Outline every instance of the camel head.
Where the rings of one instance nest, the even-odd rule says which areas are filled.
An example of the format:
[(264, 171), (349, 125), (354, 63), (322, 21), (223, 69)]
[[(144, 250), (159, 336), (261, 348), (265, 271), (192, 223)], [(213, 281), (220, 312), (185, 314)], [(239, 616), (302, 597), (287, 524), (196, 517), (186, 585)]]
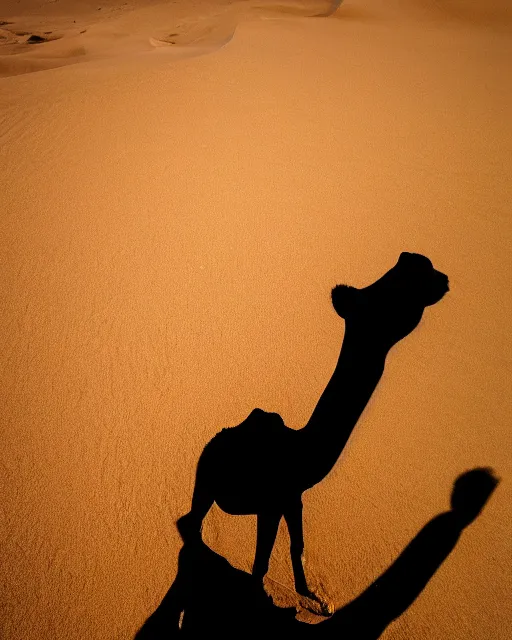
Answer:
[(396, 265), (373, 284), (361, 289), (344, 285), (337, 285), (332, 291), (332, 300), (335, 310), (346, 322), (347, 331), (363, 335), (373, 344), (380, 342), (384, 348), (389, 348), (413, 331), (419, 323), (425, 308), (440, 301), (448, 290), (448, 277), (439, 271), (435, 270), (430, 260), (423, 255), (403, 252), (400, 256)]

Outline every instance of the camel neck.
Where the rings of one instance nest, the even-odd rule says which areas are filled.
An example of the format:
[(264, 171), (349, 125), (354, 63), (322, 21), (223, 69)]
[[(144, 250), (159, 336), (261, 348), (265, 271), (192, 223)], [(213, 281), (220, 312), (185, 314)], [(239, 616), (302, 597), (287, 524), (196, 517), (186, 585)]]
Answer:
[(387, 349), (354, 332), (347, 330), (334, 372), (317, 405), (308, 423), (300, 432), (305, 449), (309, 454), (309, 464), (313, 466), (309, 486), (317, 483), (327, 475), (336, 462), (376, 387), (383, 373)]

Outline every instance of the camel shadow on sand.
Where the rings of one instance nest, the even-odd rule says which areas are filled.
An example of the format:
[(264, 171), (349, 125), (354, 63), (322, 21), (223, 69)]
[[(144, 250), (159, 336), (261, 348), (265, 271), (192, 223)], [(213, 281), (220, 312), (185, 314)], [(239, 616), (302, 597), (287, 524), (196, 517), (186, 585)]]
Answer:
[(319, 603), (325, 614), (331, 613), (323, 599), (309, 588), (302, 561), (304, 547), (302, 494), (328, 475), (336, 463), (383, 374), (388, 353), (399, 342), (411, 334), (419, 325), (427, 308), (437, 304), (449, 290), (448, 276), (434, 268), (431, 261), (423, 255), (403, 252), (394, 266), (374, 283), (361, 289), (345, 285), (337, 285), (330, 294), (334, 310), (344, 320), (345, 330), (337, 364), (307, 424), (301, 430), (287, 428), (279, 414), (256, 409), (238, 426), (221, 430), (205, 447), (198, 462), (195, 485), (190, 512), (177, 520), (178, 529), (185, 544), (200, 541), (203, 520), (214, 503), (227, 513), (234, 515), (257, 514), (257, 540), (252, 574), (263, 583), (281, 519), (285, 519), (290, 537), (290, 553), (296, 592)]
[(345, 638), (349, 640), (376, 640), (393, 620), (397, 619), (415, 600), (456, 545), (464, 529), (477, 518), (499, 482), (490, 469), (477, 468), (463, 474), (455, 481), (451, 497), (451, 509), (438, 515), (428, 522), (407, 546), (391, 566), (357, 598), (338, 610), (328, 619), (316, 624), (303, 623), (295, 619), (296, 609), (283, 609), (275, 606), (255, 577), (230, 565), (224, 558), (214, 552), (199, 539), (185, 544), (180, 553), (176, 579), (156, 610), (147, 620), (136, 635), (134, 640), (162, 640), (178, 636), (186, 638), (222, 637), (227, 638), (260, 637), (260, 634), (289, 634), (282, 637), (300, 638), (313, 635), (328, 638)]
[[(302, 562), (304, 548), (302, 494), (328, 475), (338, 460), (352, 432), (381, 379), (389, 351), (418, 327), (426, 310), (441, 301), (449, 289), (448, 276), (434, 268), (426, 256), (403, 252), (394, 266), (374, 283), (362, 288), (338, 284), (330, 293), (334, 310), (344, 320), (345, 330), (337, 364), (307, 424), (300, 430), (288, 429), (278, 414), (256, 409), (238, 426), (221, 430), (205, 447), (198, 462), (191, 510), (176, 522), (184, 544), (179, 559), (178, 576), (161, 605), (140, 630), (136, 640), (166, 638), (178, 633), (196, 639), (217, 632), (224, 637), (244, 637), (263, 633), (284, 631), (298, 637), (312, 633), (331, 635), (340, 631), (348, 638), (374, 639), (411, 604), (455, 545), (463, 529), (475, 519), (498, 483), (489, 470), (476, 468), (456, 480), (450, 510), (428, 523), (387, 571), (360, 596), (321, 623), (310, 625), (296, 621), (294, 609), (284, 610), (274, 606), (263, 590), (263, 579), (267, 571), (280, 520), (284, 517), (290, 536), (290, 555), (297, 593), (319, 603), (324, 614), (332, 613), (324, 599), (309, 589)], [(257, 514), (257, 537), (252, 576), (237, 570), (203, 543), (201, 533), (203, 520), (214, 503), (227, 513), (234, 515)]]

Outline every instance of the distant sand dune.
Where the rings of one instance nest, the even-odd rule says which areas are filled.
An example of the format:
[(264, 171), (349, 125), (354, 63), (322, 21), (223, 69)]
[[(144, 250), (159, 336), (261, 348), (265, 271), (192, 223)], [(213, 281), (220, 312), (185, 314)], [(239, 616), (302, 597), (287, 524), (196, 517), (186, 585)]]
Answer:
[[(33, 30), (34, 19), (23, 17), (10, 22), (4, 20), (0, 24), (0, 77), (23, 74), (100, 58), (112, 59), (127, 55), (146, 54), (157, 48), (162, 55), (162, 48), (173, 59), (207, 54), (228, 43), (232, 37), (240, 20), (259, 18), (264, 19), (291, 16), (330, 16), (340, 5), (343, 0), (311, 0), (304, 2), (266, 2), (254, 2), (213, 3), (204, 5), (205, 11), (192, 17), (178, 19), (168, 4), (158, 4), (142, 9), (120, 6), (124, 11), (120, 14), (105, 12), (96, 11), (95, 22), (83, 18), (79, 27), (70, 17), (61, 19), (61, 32)], [(49, 47), (49, 42), (63, 38), (64, 44), (59, 47)], [(169, 25), (167, 29), (161, 27), (166, 21)], [(167, 47), (176, 49), (172, 53)], [(9, 60), (7, 56), (17, 56)]]

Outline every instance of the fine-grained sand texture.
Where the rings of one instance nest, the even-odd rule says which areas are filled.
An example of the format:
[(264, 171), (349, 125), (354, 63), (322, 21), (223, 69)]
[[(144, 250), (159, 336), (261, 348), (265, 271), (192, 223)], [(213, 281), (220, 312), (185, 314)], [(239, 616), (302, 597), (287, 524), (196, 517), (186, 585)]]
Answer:
[[(333, 310), (328, 293), (338, 281), (364, 287), (389, 269), (403, 250), (423, 253), (450, 278), (450, 293), (426, 312), (419, 328), (391, 352), (383, 377), (334, 472), (305, 496), (306, 573), (311, 583), (337, 608), (359, 594), (391, 563), (427, 521), (447, 507), (453, 482), (463, 470), (491, 466), (502, 481), (481, 516), (472, 524), (413, 606), (383, 634), (383, 638), (504, 640), (511, 637), (511, 371), (511, 99), (512, 19), (506, 0), (481, 3), (458, 0), (347, 0), (329, 17), (305, 17), (330, 11), (331, 2), (174, 2), (31, 4), (6, 0), (1, 14), (0, 58), (0, 142), (2, 335), (0, 636), (8, 640), (129, 639), (158, 604), (174, 579), (181, 543), (174, 522), (189, 509), (196, 463), (203, 446), (220, 428), (240, 423), (255, 406), (280, 413), (288, 426), (298, 428), (307, 421), (335, 365), (345, 326)], [(205, 524), (205, 540), (235, 566), (250, 571), (255, 545), (255, 517), (230, 517), (214, 507)], [(296, 605), (285, 527), (281, 528), (265, 586), (281, 605)], [(34, 35), (50, 41), (28, 43)]]

